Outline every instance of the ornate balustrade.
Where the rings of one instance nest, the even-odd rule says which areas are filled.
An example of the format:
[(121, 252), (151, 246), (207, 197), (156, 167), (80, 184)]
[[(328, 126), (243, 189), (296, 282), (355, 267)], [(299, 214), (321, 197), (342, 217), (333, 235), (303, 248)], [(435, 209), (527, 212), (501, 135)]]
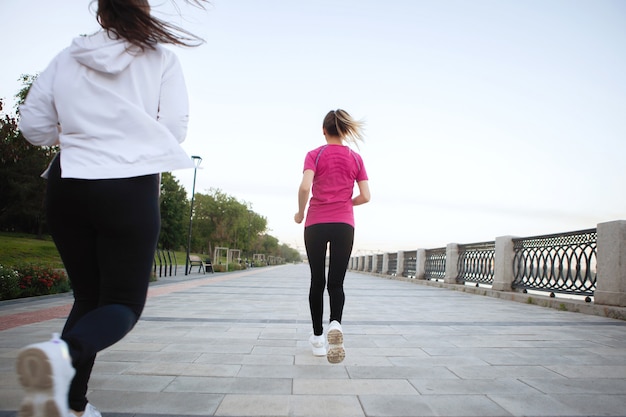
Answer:
[(427, 249), (425, 252), (425, 271), (424, 278), (428, 280), (444, 280), (446, 272), (446, 248), (437, 248), (435, 249)]
[(501, 292), (535, 292), (547, 294), (553, 297), (559, 295), (584, 297), (586, 301), (601, 305), (626, 307), (626, 227), (626, 220), (619, 220), (599, 224), (594, 229), (523, 238), (508, 236), (499, 237), (493, 242), (462, 244), (451, 243), (444, 248), (425, 249), (361, 256), (349, 263), (350, 269), (384, 275), (389, 275), (421, 280), (438, 281), (446, 284), (483, 286)]
[(461, 245), (459, 245), (459, 250), (458, 271), (457, 282), (462, 283), (474, 283), (477, 285), (483, 284), (492, 285), (494, 276), (495, 266), (495, 241), (489, 242)]
[(597, 265), (596, 247), (597, 243), (597, 229), (590, 229), (581, 231), (516, 239), (512, 239), (515, 253), (513, 268), (514, 280), (511, 286), (515, 289), (547, 291), (553, 298), (558, 293), (586, 296), (590, 302), (596, 288), (597, 273), (596, 269)]
[(400, 275), (404, 277), (415, 278), (416, 274), (417, 251), (408, 251), (403, 253), (402, 272)]

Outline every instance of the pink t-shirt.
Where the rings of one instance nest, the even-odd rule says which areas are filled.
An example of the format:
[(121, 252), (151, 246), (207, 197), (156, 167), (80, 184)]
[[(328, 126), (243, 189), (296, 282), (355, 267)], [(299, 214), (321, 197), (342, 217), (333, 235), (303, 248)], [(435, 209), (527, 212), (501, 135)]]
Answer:
[(360, 155), (348, 147), (341, 145), (324, 145), (307, 153), (304, 164), (304, 170), (312, 169), (315, 173), (312, 186), (312, 195), (309, 202), (309, 206), (305, 223), (305, 227), (315, 224), (324, 223), (345, 223), (354, 227), (354, 217), (352, 199), (355, 182), (368, 180), (367, 173)]

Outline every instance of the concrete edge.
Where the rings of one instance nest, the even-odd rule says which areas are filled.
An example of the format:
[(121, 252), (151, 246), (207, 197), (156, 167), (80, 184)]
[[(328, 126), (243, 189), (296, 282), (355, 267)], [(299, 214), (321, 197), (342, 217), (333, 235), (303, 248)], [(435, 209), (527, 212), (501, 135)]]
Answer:
[(436, 281), (413, 278), (350, 270), (350, 272), (366, 274), (382, 278), (408, 282), (416, 284), (448, 289), (458, 291), (479, 295), (487, 296), (521, 303), (530, 304), (562, 311), (566, 311), (598, 316), (626, 321), (626, 307), (600, 305), (577, 300), (560, 298), (551, 298), (547, 296), (532, 294), (525, 294), (520, 292), (510, 291), (512, 292), (498, 291), (489, 288), (472, 286), (457, 284), (452, 284)]

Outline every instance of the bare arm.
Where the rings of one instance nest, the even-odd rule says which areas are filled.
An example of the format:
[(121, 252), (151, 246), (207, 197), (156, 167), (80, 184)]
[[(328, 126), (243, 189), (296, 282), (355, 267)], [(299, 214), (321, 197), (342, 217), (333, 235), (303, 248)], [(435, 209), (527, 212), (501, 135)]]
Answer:
[(369, 181), (365, 180), (357, 183), (359, 190), (359, 195), (358, 195), (352, 199), (353, 205), (354, 206), (364, 204), (370, 201), (370, 192), (368, 182)]
[(310, 190), (312, 185), (314, 174), (314, 170), (305, 170), (303, 174), (302, 181), (299, 188), (298, 193), (298, 206), (299, 210), (294, 216), (295, 222), (299, 224), (303, 221), (305, 209), (309, 198)]

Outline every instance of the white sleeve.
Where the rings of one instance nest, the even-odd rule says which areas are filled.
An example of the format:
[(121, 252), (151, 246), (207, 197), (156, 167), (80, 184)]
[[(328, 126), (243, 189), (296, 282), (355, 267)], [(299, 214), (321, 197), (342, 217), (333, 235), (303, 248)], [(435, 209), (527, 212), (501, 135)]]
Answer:
[(58, 58), (55, 58), (50, 64), (37, 78), (33, 83), (24, 102), (19, 108), (19, 128), (24, 136), (31, 144), (41, 146), (53, 146), (59, 144), (58, 116), (55, 105), (53, 93), (53, 85), (57, 69)]
[(189, 116), (189, 107), (187, 90), (181, 66), (177, 57), (172, 53), (167, 56), (167, 60), (161, 82), (161, 87), (157, 120), (162, 124), (172, 133), (179, 143), (183, 142), (186, 138)]

